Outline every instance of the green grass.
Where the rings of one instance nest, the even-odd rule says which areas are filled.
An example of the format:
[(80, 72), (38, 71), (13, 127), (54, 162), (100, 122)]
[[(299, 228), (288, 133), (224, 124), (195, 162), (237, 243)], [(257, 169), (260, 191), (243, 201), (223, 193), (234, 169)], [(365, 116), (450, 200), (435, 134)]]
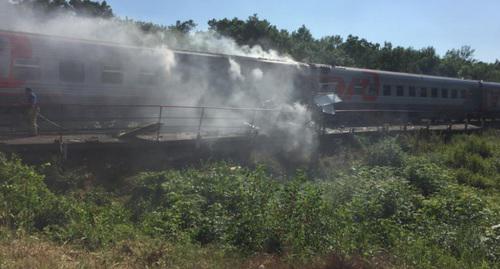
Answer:
[[(254, 268), (264, 264), (278, 268), (300, 267), (313, 268), (371, 268), (379, 265), (384, 268), (500, 268), (500, 228), (495, 228), (500, 222), (500, 139), (494, 132), (481, 135), (459, 135), (446, 142), (442, 137), (402, 136), (357, 140), (354, 147), (345, 146), (335, 154), (321, 157), (315, 171), (297, 171), (293, 177), (278, 176), (264, 165), (248, 168), (226, 163), (210, 163), (198, 168), (140, 173), (115, 184), (126, 186), (127, 190), (104, 189), (83, 183), (91, 176), (83, 172), (65, 171), (52, 164), (35, 167), (25, 166), (20, 159), (0, 156), (0, 247), (15, 242), (31, 242), (31, 237), (39, 238), (39, 243), (58, 253), (66, 248), (98, 255), (104, 263), (91, 265), (87, 267), (105, 267), (114, 261), (126, 267), (235, 268)], [(5, 267), (15, 267), (25, 261), (13, 249), (0, 256)]]

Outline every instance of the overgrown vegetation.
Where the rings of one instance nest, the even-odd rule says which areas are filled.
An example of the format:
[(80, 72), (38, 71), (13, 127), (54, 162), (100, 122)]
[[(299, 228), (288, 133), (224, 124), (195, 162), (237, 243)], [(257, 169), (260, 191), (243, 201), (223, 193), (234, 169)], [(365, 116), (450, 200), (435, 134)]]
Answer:
[[(0, 267), (17, 267), (38, 262), (49, 266), (55, 260), (44, 260), (44, 254), (28, 258), (5, 246), (10, 244), (28, 249), (43, 246), (48, 256), (62, 252), (81, 253), (66, 263), (71, 266), (90, 251), (100, 258), (93, 263), (81, 263), (93, 267), (105, 267), (111, 264), (141, 267), (256, 268), (262, 264), (276, 268), (300, 267), (319, 268), (373, 268), (498, 268), (500, 264), (500, 161), (500, 140), (495, 133), (480, 135), (458, 135), (446, 143), (442, 137), (411, 135), (373, 139), (357, 139), (354, 147), (346, 147), (331, 156), (323, 156), (315, 173), (297, 171), (293, 177), (278, 177), (269, 173), (265, 166), (247, 168), (225, 163), (207, 164), (200, 168), (141, 173), (116, 183), (117, 187), (126, 181), (127, 191), (80, 184), (89, 176), (82, 173), (79, 181), (74, 172), (53, 168), (48, 163), (38, 167), (28, 167), (17, 158), (0, 157), (0, 250)], [(339, 165), (327, 159), (350, 156), (363, 156), (362, 158), (347, 158), (350, 162)]]

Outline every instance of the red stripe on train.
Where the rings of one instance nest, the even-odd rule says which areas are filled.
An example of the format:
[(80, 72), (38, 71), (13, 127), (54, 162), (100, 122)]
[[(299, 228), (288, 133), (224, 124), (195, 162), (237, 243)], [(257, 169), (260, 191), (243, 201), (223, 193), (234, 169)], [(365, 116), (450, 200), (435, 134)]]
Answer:
[(14, 64), (16, 59), (28, 59), (32, 58), (32, 45), (30, 39), (26, 36), (10, 34), (1, 33), (3, 37), (6, 37), (9, 41), (11, 50), (10, 57), (9, 73), (7, 78), (0, 78), (0, 88), (11, 88), (20, 87), (24, 85), (24, 81), (18, 80), (14, 77)]

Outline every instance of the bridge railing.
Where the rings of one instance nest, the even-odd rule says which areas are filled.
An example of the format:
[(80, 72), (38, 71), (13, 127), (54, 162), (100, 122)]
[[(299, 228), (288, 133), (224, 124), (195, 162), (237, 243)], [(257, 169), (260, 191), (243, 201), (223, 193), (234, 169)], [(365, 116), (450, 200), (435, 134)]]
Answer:
[[(143, 105), (114, 105), (98, 104), (92, 105), (70, 104), (42, 106), (38, 120), (39, 130), (40, 135), (49, 134), (57, 134), (64, 135), (85, 133), (90, 134), (95, 133), (116, 134), (125, 133), (143, 128), (154, 127), (155, 131), (145, 132), (150, 135), (154, 133), (158, 141), (163, 136), (173, 136), (182, 134), (186, 136), (209, 137), (247, 134), (254, 131), (256, 127), (264, 120), (268, 121), (279, 116), (280, 111), (275, 109), (204, 106)], [(21, 107), (11, 107), (10, 112), (0, 114), (0, 136), (21, 136), (29, 131), (29, 121), (24, 114), (25, 109)]]

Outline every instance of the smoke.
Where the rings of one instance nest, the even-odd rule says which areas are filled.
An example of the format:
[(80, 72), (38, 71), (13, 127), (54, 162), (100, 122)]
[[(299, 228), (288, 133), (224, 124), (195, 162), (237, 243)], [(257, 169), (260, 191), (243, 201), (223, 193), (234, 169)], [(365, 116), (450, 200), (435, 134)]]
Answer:
[(264, 50), (261, 46), (257, 45), (251, 47), (246, 45), (244, 46), (240, 46), (233, 40), (211, 31), (207, 32), (198, 32), (189, 34), (185, 39), (175, 41), (174, 47), (178, 47), (183, 49), (208, 52), (242, 56), (265, 59), (270, 59), (288, 62), (296, 62), (289, 56), (283, 55), (273, 50)]
[[(122, 67), (125, 71), (130, 70), (141, 74), (141, 80), (125, 78), (124, 83), (128, 86), (115, 90), (124, 96), (131, 96), (130, 103), (135, 100), (132, 96), (148, 94), (150, 104), (185, 106), (218, 106), (244, 108), (274, 108), (278, 112), (260, 112), (256, 115), (246, 111), (242, 112), (213, 110), (204, 112), (207, 119), (203, 127), (208, 130), (213, 126), (219, 127), (244, 126), (244, 120), (251, 121), (260, 128), (259, 133), (282, 137), (280, 148), (286, 151), (300, 151), (306, 158), (316, 145), (314, 131), (308, 127), (311, 121), (311, 115), (304, 105), (298, 103), (294, 98), (297, 91), (306, 90), (296, 83), (298, 77), (306, 67), (287, 56), (271, 50), (264, 50), (259, 46), (240, 46), (233, 40), (213, 32), (197, 32), (182, 36), (163, 32), (159, 33), (144, 33), (134, 22), (125, 20), (82, 17), (64, 12), (54, 12), (48, 15), (15, 5), (15, 1), (0, 0), (0, 29), (50, 35), (88, 40), (92, 42), (110, 42), (126, 49), (118, 51), (93, 52), (83, 49), (76, 52), (66, 48), (53, 48), (61, 54), (78, 54), (78, 57), (96, 62), (110, 62)], [(167, 125), (174, 126), (187, 123), (185, 119), (175, 120), (191, 115), (193, 125), (198, 125), (199, 110), (175, 110), (164, 111), (173, 118)], [(148, 86), (138, 85), (137, 81), (146, 81), (161, 78), (162, 83)], [(201, 53), (191, 54), (180, 50), (196, 51)], [(206, 55), (202, 53), (215, 53), (223, 55)], [(136, 92), (125, 90), (134, 87)]]
[(263, 77), (263, 73), (261, 69), (257, 68), (256, 68), (252, 70), (252, 75), (253, 79), (257, 81), (262, 79)]
[(229, 59), (229, 64), (230, 64), (228, 72), (229, 72), (231, 78), (236, 81), (244, 81), (245, 78), (243, 76), (241, 72), (241, 66), (234, 60), (230, 58)]

